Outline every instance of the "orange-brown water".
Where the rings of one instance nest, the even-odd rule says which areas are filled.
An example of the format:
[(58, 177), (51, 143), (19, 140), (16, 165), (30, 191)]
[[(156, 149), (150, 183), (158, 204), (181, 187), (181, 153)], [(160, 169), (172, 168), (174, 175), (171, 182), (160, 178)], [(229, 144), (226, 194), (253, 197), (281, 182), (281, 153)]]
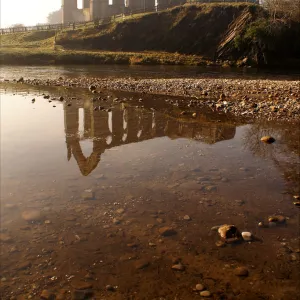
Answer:
[[(4, 85), (1, 90), (1, 289), (1, 299), (39, 299), (43, 289), (61, 299), (202, 299), (198, 292), (193, 291), (197, 283), (201, 283), (211, 294), (211, 299), (297, 299), (299, 292), (299, 210), (293, 203), (293, 195), (299, 194), (299, 129), (296, 125), (265, 123), (245, 124), (241, 121), (199, 110), (196, 118), (182, 116), (165, 102), (166, 97), (105, 92), (100, 95), (107, 100), (99, 104), (91, 94), (79, 89), (48, 88)], [(252, 243), (245, 242), (235, 245), (217, 246), (218, 234), (210, 228), (221, 224), (234, 224), (242, 231), (250, 231), (256, 238)], [(287, 217), (286, 224), (270, 228), (259, 228), (257, 224), (275, 213)], [(166, 226), (174, 228), (176, 235), (163, 237), (158, 230)], [(235, 275), (235, 267), (247, 267), (250, 276), (243, 278)], [(274, 136), (277, 142), (270, 145), (261, 142), (259, 138), (267, 134)], [(39, 214), (38, 220), (33, 222), (24, 220), (24, 212)], [(171, 268), (180, 259), (184, 268), (181, 272)], [(43, 93), (57, 98), (51, 102), (43, 97)], [(113, 291), (107, 290), (106, 285), (112, 285)], [(65, 100), (61, 102), (57, 100), (62, 94)], [(104, 110), (94, 110), (101, 105)], [(92, 200), (84, 199), (91, 194)]]

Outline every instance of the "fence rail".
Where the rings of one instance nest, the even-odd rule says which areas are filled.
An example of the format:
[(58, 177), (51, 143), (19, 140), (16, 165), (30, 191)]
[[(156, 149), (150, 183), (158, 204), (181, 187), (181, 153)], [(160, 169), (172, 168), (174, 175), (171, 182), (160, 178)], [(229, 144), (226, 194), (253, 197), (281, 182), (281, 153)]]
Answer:
[[(54, 24), (41, 24), (34, 26), (11, 27), (7, 28), (0, 28), (0, 35), (20, 32), (43, 31), (47, 31), (52, 30), (59, 31), (65, 29), (71, 29), (75, 30), (77, 27), (90, 24), (94, 24), (95, 26), (109, 24), (133, 15), (143, 13), (159, 12), (174, 7), (169, 5), (163, 6), (158, 5), (151, 8), (133, 10), (129, 8), (125, 8), (124, 13), (117, 15), (113, 15), (107, 18), (98, 19), (91, 21), (72, 22), (63, 24), (64, 23)], [(204, 3), (241, 2), (254, 3), (258, 4), (258, 0), (197, 0), (188, 0), (186, 1), (182, 1), (182, 4), (186, 3), (191, 4)]]

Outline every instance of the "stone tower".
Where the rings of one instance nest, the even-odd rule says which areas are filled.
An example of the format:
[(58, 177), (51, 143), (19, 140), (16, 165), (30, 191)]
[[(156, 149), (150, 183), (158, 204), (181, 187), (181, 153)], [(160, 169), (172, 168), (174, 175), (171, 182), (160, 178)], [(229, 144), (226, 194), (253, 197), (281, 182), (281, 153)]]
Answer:
[(62, 10), (63, 18), (62, 16), (63, 23), (67, 23), (76, 21), (74, 15), (76, 15), (77, 9), (77, 0), (62, 0)]
[(91, 20), (103, 19), (108, 17), (111, 16), (111, 9), (108, 0), (91, 0), (90, 3), (90, 10)]

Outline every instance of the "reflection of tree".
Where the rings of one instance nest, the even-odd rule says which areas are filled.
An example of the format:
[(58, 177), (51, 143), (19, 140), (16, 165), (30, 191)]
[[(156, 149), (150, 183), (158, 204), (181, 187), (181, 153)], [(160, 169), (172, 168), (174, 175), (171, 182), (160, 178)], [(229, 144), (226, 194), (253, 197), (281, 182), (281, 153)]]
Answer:
[[(249, 149), (253, 154), (264, 158), (268, 158), (272, 160), (284, 176), (286, 180), (293, 183), (294, 187), (291, 192), (299, 191), (300, 187), (300, 161), (299, 157), (300, 153), (300, 131), (299, 124), (290, 125), (290, 127), (282, 126), (282, 124), (254, 124), (249, 126), (245, 134), (244, 143), (245, 148)], [(266, 144), (260, 141), (261, 137), (266, 135), (273, 136), (276, 140), (276, 144)]]

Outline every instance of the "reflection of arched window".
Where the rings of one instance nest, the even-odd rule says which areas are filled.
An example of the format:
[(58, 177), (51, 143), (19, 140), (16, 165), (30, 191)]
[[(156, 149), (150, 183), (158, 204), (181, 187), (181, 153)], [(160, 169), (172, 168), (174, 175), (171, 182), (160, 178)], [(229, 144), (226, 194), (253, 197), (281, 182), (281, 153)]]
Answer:
[(125, 142), (127, 140), (128, 132), (128, 111), (129, 110), (125, 109), (123, 111), (123, 128), (124, 132), (122, 137), (122, 141)]

